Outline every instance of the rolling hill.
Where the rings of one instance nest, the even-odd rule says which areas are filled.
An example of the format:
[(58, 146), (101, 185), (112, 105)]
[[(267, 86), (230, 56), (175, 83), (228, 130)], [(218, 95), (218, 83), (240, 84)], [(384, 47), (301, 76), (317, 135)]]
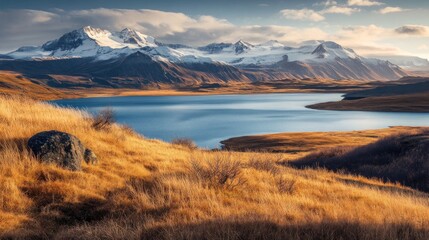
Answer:
[[(426, 194), (397, 184), (386, 183), (357, 176), (312, 169), (295, 169), (277, 163), (296, 160), (294, 154), (246, 153), (201, 150), (144, 138), (126, 127), (115, 124), (103, 129), (95, 129), (91, 118), (84, 112), (56, 107), (48, 104), (17, 97), (0, 97), (0, 238), (11, 239), (222, 239), (319, 239), (323, 240), (342, 239), (382, 239), (425, 240), (429, 235), (429, 202)], [(69, 171), (52, 164), (41, 164), (26, 148), (27, 139), (37, 132), (54, 129), (67, 132), (76, 136), (98, 156), (98, 165), (83, 164), (82, 171)]]
[(345, 94), (343, 100), (335, 102), (320, 103), (308, 106), (309, 108), (329, 110), (358, 111), (365, 111), (408, 112), (429, 112), (429, 79), (422, 77), (406, 77), (392, 85), (381, 86), (370, 89), (355, 91)]

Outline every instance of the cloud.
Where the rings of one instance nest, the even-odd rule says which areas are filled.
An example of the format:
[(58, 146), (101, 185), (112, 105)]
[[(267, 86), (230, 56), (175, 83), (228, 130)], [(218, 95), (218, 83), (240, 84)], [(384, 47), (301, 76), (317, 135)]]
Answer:
[(332, 6), (324, 10), (320, 11), (320, 13), (325, 14), (339, 14), (350, 15), (353, 13), (358, 12), (361, 10), (357, 8), (346, 7), (338, 6)]
[(373, 0), (348, 0), (348, 2), (347, 2), (349, 6), (378, 6), (383, 4), (384, 3)]
[(419, 45), (418, 49), (421, 50), (429, 50), (429, 46), (426, 44), (422, 44), (420, 45)]
[(338, 2), (335, 0), (327, 0), (323, 2), (317, 2), (312, 5), (315, 6), (324, 6), (326, 7), (331, 6), (338, 5)]
[(428, 26), (418, 25), (406, 25), (395, 29), (394, 31), (398, 34), (405, 35), (424, 36), (429, 36), (429, 28)]
[(326, 38), (327, 34), (319, 28), (297, 28), (288, 26), (270, 25), (261, 26), (257, 25), (250, 25), (238, 26), (226, 20), (208, 16), (191, 17), (182, 13), (143, 9), (138, 10), (122, 9), (112, 9), (98, 8), (100, 9), (76, 10), (72, 11), (54, 10), (50, 12), (27, 10), (0, 11), (0, 43), (0, 51), (10, 51), (25, 45), (40, 45), (49, 40), (55, 39), (67, 32), (88, 25), (114, 31), (119, 31), (126, 27), (132, 28), (152, 36), (165, 43), (180, 43), (193, 46), (199, 46), (214, 42), (234, 42), (241, 39), (256, 43), (262, 42), (272, 39), (290, 43), (295, 43), (314, 38)]
[(399, 7), (387, 7), (380, 9), (378, 12), (382, 14), (394, 13), (401, 12), (402, 12), (406, 10)]
[(338, 4), (337, 1), (333, 0), (326, 0), (328, 1), (324, 2), (324, 5), (327, 6), (334, 6)]
[(318, 11), (306, 8), (302, 9), (284, 9), (280, 11), (283, 17), (288, 19), (306, 21), (312, 21), (317, 22), (325, 20), (325, 16), (323, 15), (330, 14), (339, 14), (350, 15), (361, 10), (359, 8), (355, 8), (351, 7), (338, 5), (338, 2), (334, 0), (328, 0), (325, 2), (319, 2), (312, 5), (315, 6), (321, 6), (325, 9)]
[(16, 47), (20, 44), (24, 43), (28, 45), (40, 44), (42, 39), (50, 38), (56, 35), (52, 33), (60, 31), (64, 27), (61, 23), (61, 16), (54, 12), (50, 12), (34, 10), (4, 10), (0, 12), (0, 49), (2, 50), (6, 49), (9, 50)]
[[(95, 9), (68, 11), (57, 9), (49, 11), (21, 10), (0, 10), (0, 51), (9, 51), (25, 45), (40, 45), (49, 40), (55, 39), (67, 32), (88, 25), (114, 31), (119, 31), (126, 27), (132, 28), (155, 37), (158, 41), (168, 43), (179, 43), (194, 46), (200, 46), (215, 42), (234, 42), (241, 39), (254, 43), (260, 43), (269, 40), (278, 40), (288, 45), (296, 46), (302, 41), (318, 39), (335, 41), (345, 46), (354, 48), (358, 54), (389, 54), (394, 52), (403, 53), (392, 43), (397, 40), (408, 38), (416, 38), (429, 36), (429, 27), (422, 25), (407, 25), (396, 28), (386, 28), (374, 25), (344, 27), (339, 29), (327, 27), (327, 31), (318, 27), (298, 27), (278, 25), (236, 25), (227, 20), (205, 15), (194, 17), (178, 12), (169, 12), (145, 9), (134, 10), (126, 9), (108, 9), (101, 8)], [(324, 10), (340, 13), (328, 7)], [(409, 46), (417, 51), (418, 46), (420, 45)], [(345, 10), (340, 14), (347, 14)]]
[(321, 21), (325, 19), (325, 17), (319, 13), (315, 11), (310, 9), (305, 8), (303, 9), (284, 9), (280, 11), (280, 12), (284, 18), (288, 19), (297, 20), (307, 20), (316, 22)]
[(338, 39), (344, 42), (358, 42), (360, 38), (361, 42), (374, 42), (380, 39), (382, 39), (386, 37), (392, 37), (392, 31), (389, 29), (380, 27), (376, 25), (372, 24), (373, 25), (358, 26), (344, 27), (339, 31), (335, 34), (337, 38)]

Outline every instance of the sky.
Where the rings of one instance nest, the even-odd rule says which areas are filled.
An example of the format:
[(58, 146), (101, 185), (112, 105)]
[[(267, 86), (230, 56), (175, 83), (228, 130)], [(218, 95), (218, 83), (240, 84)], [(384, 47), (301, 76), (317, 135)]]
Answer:
[(129, 27), (156, 38), (161, 42), (186, 44), (192, 46), (200, 46), (215, 42), (234, 42), (241, 40), (256, 44), (270, 40), (276, 40), (294, 47), (307, 40), (329, 40), (354, 49), (360, 55), (410, 55), (429, 58), (429, 0), (213, 0), (209, 1), (173, 0), (26, 0), (0, 0), (0, 52), (5, 53), (16, 49), (21, 46), (40, 45), (49, 40), (56, 39), (65, 33), (88, 25), (113, 31), (119, 31), (124, 28)]

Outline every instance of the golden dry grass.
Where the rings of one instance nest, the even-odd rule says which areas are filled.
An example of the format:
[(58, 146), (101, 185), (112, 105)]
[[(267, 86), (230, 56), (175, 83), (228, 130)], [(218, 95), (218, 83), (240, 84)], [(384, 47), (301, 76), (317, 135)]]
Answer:
[[(429, 201), (426, 195), (401, 186), (349, 175), (337, 174), (321, 170), (298, 170), (281, 166), (277, 162), (294, 158), (294, 155), (286, 154), (217, 152), (196, 150), (155, 140), (146, 139), (119, 125), (115, 125), (108, 130), (96, 130), (91, 127), (92, 121), (85, 112), (59, 108), (46, 104), (20, 98), (0, 97), (0, 238), (80, 239), (318, 239), (426, 239), (429, 235)], [(76, 136), (99, 156), (99, 164), (94, 166), (83, 164), (82, 172), (71, 172), (52, 165), (41, 164), (27, 151), (25, 145), (28, 138), (39, 131), (52, 129), (68, 132)], [(219, 180), (234, 167), (234, 174), (229, 174), (227, 181)]]
[(52, 99), (59, 98), (65, 95), (64, 91), (33, 83), (30, 79), (20, 74), (13, 72), (4, 71), (0, 71), (0, 89), (2, 94), (9, 94), (27, 96), (31, 96), (38, 99)]
[(410, 134), (419, 132), (423, 128), (417, 127), (396, 126), (391, 128), (370, 130), (352, 131), (322, 132), (292, 132), (236, 137), (222, 141), (224, 148), (237, 151), (258, 151), (281, 152), (301, 154), (301, 155), (320, 150), (338, 147), (350, 147), (366, 145), (388, 136), (404, 133)]

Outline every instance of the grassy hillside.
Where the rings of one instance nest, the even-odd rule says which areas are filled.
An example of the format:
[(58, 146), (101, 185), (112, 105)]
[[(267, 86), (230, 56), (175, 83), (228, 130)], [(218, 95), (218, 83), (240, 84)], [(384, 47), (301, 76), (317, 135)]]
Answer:
[(408, 77), (396, 82), (396, 84), (389, 84), (385, 86), (381, 86), (370, 89), (350, 92), (345, 95), (343, 101), (334, 102), (320, 103), (308, 106), (309, 108), (325, 110), (364, 111), (404, 112), (429, 112), (429, 79), (421, 77)]
[(344, 147), (322, 150), (304, 157), (297, 161), (290, 162), (291, 165), (303, 168), (308, 167), (324, 168), (337, 171), (344, 171), (368, 177), (377, 177), (389, 181), (397, 182), (429, 193), (429, 150), (429, 128), (414, 134), (401, 134), (384, 138), (374, 143), (356, 148), (350, 148)]
[(298, 155), (305, 155), (311, 152), (326, 149), (343, 146), (359, 146), (369, 144), (387, 136), (394, 135), (401, 133), (413, 133), (418, 132), (422, 129), (418, 127), (398, 127), (400, 126), (383, 129), (355, 131), (319, 132), (292, 132), (236, 137), (222, 141), (223, 148), (236, 151), (262, 151), (273, 152), (294, 153)]
[(20, 74), (12, 72), (0, 71), (0, 93), (3, 94), (16, 95), (31, 96), (37, 99), (52, 99), (59, 98), (65, 95), (65, 92), (60, 90), (51, 88), (48, 86), (32, 82), (29, 78), (25, 77)]
[[(20, 98), (0, 97), (0, 238), (57, 239), (315, 239), (429, 239), (429, 199), (419, 192), (396, 184), (387, 184), (366, 178), (309, 169), (299, 170), (279, 165), (278, 162), (295, 159), (295, 155), (287, 154), (216, 152), (190, 149), (186, 147), (143, 138), (126, 127), (116, 125), (97, 131), (92, 126), (93, 120), (85, 113), (56, 107), (46, 104)], [(52, 129), (68, 132), (75, 135), (98, 155), (99, 165), (84, 165), (82, 172), (71, 172), (52, 165), (41, 164), (30, 154), (25, 146), (28, 138), (37, 132)]]
[(330, 110), (353, 111), (373, 111), (396, 112), (429, 112), (429, 92), (425, 93), (404, 95), (391, 96), (375, 97), (369, 97), (361, 99), (355, 100), (344, 100), (337, 102), (333, 102), (321, 103), (308, 106), (310, 108), (324, 110)]

